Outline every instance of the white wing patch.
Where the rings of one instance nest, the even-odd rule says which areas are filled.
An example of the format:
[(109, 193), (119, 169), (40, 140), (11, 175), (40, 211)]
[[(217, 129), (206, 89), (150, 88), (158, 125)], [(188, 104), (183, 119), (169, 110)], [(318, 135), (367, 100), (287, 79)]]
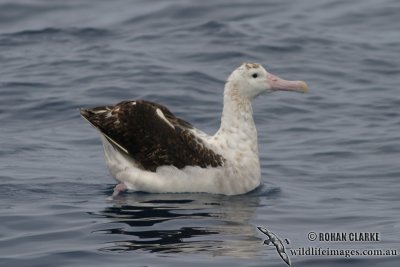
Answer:
[(92, 112), (96, 114), (100, 114), (110, 111), (105, 109), (104, 110), (100, 110), (94, 111)]
[(171, 128), (175, 129), (175, 128), (166, 118), (162, 111), (158, 108), (156, 110), (157, 115), (168, 124)]

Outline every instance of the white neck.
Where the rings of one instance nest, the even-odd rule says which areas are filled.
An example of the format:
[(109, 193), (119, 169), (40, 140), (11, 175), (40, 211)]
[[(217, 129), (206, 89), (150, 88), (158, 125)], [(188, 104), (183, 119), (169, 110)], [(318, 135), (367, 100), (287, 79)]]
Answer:
[(220, 128), (216, 134), (216, 136), (220, 136), (236, 145), (238, 149), (250, 150), (258, 155), (257, 133), (253, 118), (251, 101), (245, 97), (242, 97), (239, 92), (237, 84), (228, 81), (225, 86), (224, 95), (224, 105), (222, 115)]

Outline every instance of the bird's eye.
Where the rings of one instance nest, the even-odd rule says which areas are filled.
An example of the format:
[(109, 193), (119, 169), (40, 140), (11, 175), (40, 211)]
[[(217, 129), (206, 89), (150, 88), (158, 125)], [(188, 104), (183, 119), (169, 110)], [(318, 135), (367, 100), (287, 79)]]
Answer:
[(252, 74), (253, 79), (254, 78), (257, 78), (259, 76), (257, 75), (259, 74), (256, 73)]

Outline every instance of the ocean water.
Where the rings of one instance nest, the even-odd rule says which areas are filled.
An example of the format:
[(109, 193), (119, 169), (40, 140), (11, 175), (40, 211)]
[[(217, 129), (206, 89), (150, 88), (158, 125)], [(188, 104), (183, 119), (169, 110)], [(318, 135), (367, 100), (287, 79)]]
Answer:
[[(242, 1), (127, 1), (92, 1), (0, 0), (0, 266), (281, 266), (286, 266), (272, 244), (262, 244), (267, 237), (256, 228), (262, 226), (281, 238), (292, 266), (399, 266), (400, 233), (400, 33), (398, 25), (400, 2), (393, 0), (343, 1), (339, 0), (303, 1), (258, 0)], [(166, 105), (177, 115), (210, 134), (218, 129), (222, 105), (222, 92), (225, 79), (242, 62), (260, 62), (271, 72), (287, 79), (301, 79), (308, 82), (311, 91), (306, 95), (282, 92), (258, 97), (253, 106), (258, 131), (262, 173), (262, 186), (249, 194), (230, 197), (206, 194), (161, 194), (127, 193), (111, 201), (107, 199), (115, 183), (105, 167), (99, 135), (79, 116), (78, 108), (117, 103), (126, 99), (145, 99)], [(379, 241), (349, 240), (352, 233), (378, 233)], [(397, 256), (349, 255), (351, 251), (370, 253), (375, 250), (396, 252)], [(320, 240), (325, 233), (346, 234), (347, 240)], [(312, 248), (328, 251), (336, 249), (340, 255), (318, 255)], [(318, 240), (310, 240), (315, 232)]]

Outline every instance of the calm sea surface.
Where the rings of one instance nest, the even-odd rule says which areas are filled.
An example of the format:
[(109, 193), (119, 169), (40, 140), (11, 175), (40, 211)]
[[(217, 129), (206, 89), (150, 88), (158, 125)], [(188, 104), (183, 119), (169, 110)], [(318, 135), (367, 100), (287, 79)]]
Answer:
[[(194, 266), (286, 266), (273, 245), (262, 245), (266, 237), (255, 227), (262, 226), (276, 234), (282, 241), (293, 266), (400, 266), (400, 256), (345, 255), (351, 253), (400, 252), (400, 35), (399, 26), (400, 2), (395, 0), (249, 1), (127, 1), (89, 1), (1, 0), (0, 8), (0, 266)], [(262, 186), (249, 194), (231, 197), (206, 194), (161, 194), (127, 193), (111, 201), (107, 199), (115, 183), (105, 167), (99, 135), (79, 116), (78, 108), (115, 103), (125, 99), (145, 99), (165, 104), (177, 115), (191, 122), (197, 127), (211, 134), (219, 127), (224, 79), (242, 62), (260, 62), (271, 72), (288, 79), (303, 79), (311, 86), (309, 95), (279, 93), (258, 97), (253, 106), (258, 131), (262, 171)], [(319, 234), (340, 233), (348, 236), (352, 233), (378, 233), (380, 241), (321, 241)], [(318, 255), (317, 249), (329, 252), (337, 249), (338, 255)], [(310, 232), (317, 234), (317, 241), (310, 240)]]

